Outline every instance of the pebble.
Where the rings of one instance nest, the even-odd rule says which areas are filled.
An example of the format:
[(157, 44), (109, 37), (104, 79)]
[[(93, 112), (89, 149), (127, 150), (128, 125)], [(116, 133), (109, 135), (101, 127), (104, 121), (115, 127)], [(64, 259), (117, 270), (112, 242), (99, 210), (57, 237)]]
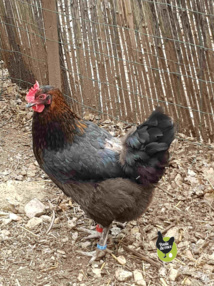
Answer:
[(139, 233), (139, 228), (140, 227), (136, 226), (131, 229), (131, 234), (133, 235), (137, 235), (135, 234)]
[(144, 279), (143, 280), (143, 276), (141, 272), (142, 271), (140, 271), (136, 269), (136, 270), (133, 271), (134, 279), (135, 283), (138, 285), (146, 286), (146, 283)]
[(84, 275), (81, 273), (80, 272), (77, 278), (79, 282), (82, 282)]
[(26, 228), (31, 229), (33, 229), (42, 223), (43, 219), (42, 221), (42, 218), (34, 217), (30, 219), (26, 225)]
[(68, 223), (68, 228), (71, 229), (75, 227), (76, 227), (77, 222), (77, 218), (75, 216), (72, 220), (68, 220), (67, 225)]
[(78, 232), (74, 232), (73, 234), (72, 232), (72, 243), (73, 245), (76, 241), (78, 237)]
[(166, 268), (165, 267), (161, 267), (158, 272), (159, 272), (159, 275), (164, 277), (165, 275), (166, 277)]
[(15, 178), (15, 180), (22, 181), (23, 180), (23, 176), (21, 175), (17, 175), (13, 178)]
[(166, 237), (174, 237), (176, 242), (177, 240), (178, 242), (179, 236), (179, 229), (181, 228), (177, 227), (172, 227), (172, 228), (167, 231), (167, 233), (163, 236)]
[[(196, 261), (193, 256), (190, 250), (188, 248), (185, 253), (185, 255), (188, 259), (192, 261)], [(179, 243), (179, 245), (180, 245), (180, 244)]]
[(28, 174), (27, 173), (25, 169), (22, 169), (20, 173), (22, 173), (20, 174), (24, 176)]
[(183, 285), (192, 285), (191, 280), (188, 278), (184, 280)]
[(172, 281), (175, 281), (178, 276), (178, 270), (177, 270), (173, 268), (171, 268), (170, 271), (169, 275), (169, 279)]
[(34, 177), (36, 175), (36, 171), (34, 170), (32, 170), (28, 169), (27, 172), (27, 176), (30, 177)]
[(208, 259), (212, 261), (212, 264), (214, 264), (214, 252), (210, 255), (208, 255)]
[(119, 227), (113, 226), (111, 230), (112, 237), (113, 236), (117, 236), (121, 231), (121, 229)]
[(9, 216), (10, 220), (16, 221), (20, 221), (22, 218), (16, 214), (12, 213), (10, 213)]
[(101, 269), (99, 268), (96, 268), (92, 269), (93, 274), (94, 273), (96, 277), (101, 278)]
[(0, 233), (0, 235), (3, 241), (9, 239), (10, 231), (4, 229), (4, 231), (3, 229)]
[(64, 237), (63, 239), (62, 237), (62, 242), (65, 243), (69, 241), (69, 238), (68, 237)]
[(65, 251), (59, 249), (58, 248), (57, 253), (59, 253), (63, 255), (67, 254), (65, 252)]
[(42, 215), (41, 217), (44, 222), (51, 222), (51, 217), (47, 215)]
[(117, 258), (118, 262), (122, 265), (125, 265), (126, 264), (126, 260), (124, 256), (118, 256)]
[(37, 182), (35, 181), (32, 185), (32, 182), (22, 181), (9, 180), (5, 183), (0, 182), (0, 191), (1, 195), (0, 200), (0, 210), (9, 211), (9, 212), (18, 213), (25, 213), (24, 208), (27, 203), (35, 197), (42, 201), (47, 195), (47, 191), (46, 193), (44, 182)]
[(25, 211), (26, 215), (30, 218), (37, 216), (38, 216), (44, 213), (45, 209), (46, 208), (44, 204), (40, 202), (37, 198), (35, 198), (33, 199), (25, 205)]
[(84, 249), (85, 249), (92, 244), (91, 243), (90, 241), (87, 241), (80, 244), (80, 246)]
[(115, 273), (115, 276), (118, 281), (123, 282), (129, 280), (132, 276), (132, 272), (124, 270), (120, 268), (118, 268)]

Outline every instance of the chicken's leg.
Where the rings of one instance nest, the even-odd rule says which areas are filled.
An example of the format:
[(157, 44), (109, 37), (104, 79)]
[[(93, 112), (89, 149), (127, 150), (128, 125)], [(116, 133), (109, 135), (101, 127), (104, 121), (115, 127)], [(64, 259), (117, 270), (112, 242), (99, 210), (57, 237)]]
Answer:
[(109, 227), (104, 227), (102, 232), (101, 235), (99, 242), (97, 245), (97, 249), (93, 255), (90, 261), (89, 260), (89, 264), (90, 264), (97, 259), (103, 257), (105, 255), (105, 251), (107, 247), (107, 241), (109, 232), (111, 225), (107, 226)]
[(97, 245), (97, 250), (92, 252), (86, 252), (78, 251), (78, 253), (85, 255), (90, 256), (92, 257), (89, 262), (89, 264), (90, 264), (97, 259), (103, 257), (105, 255), (105, 251), (107, 247), (106, 242), (107, 244), (108, 235), (110, 228), (111, 225), (107, 226), (109, 227), (104, 227), (102, 232), (101, 235), (99, 242)]

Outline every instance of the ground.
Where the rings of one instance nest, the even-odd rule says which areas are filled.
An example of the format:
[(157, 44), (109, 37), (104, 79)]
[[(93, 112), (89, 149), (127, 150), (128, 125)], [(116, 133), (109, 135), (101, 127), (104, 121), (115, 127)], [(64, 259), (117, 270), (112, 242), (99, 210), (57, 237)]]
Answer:
[[(62, 193), (39, 168), (35, 160), (32, 150), (31, 129), (32, 111), (25, 109), (25, 92), (7, 79), (0, 79), (1, 92), (0, 111), (0, 222), (0, 286), (12, 285), (23, 286), (35, 285), (40, 286), (77, 285), (163, 285), (214, 285), (214, 170), (213, 145), (205, 146), (200, 144), (195, 140), (178, 133), (179, 140), (175, 140), (171, 148), (170, 166), (156, 189), (153, 201), (146, 213), (137, 220), (129, 223), (122, 230), (114, 224), (109, 238), (108, 249), (112, 250), (112, 254), (108, 253), (102, 260), (88, 265), (89, 258), (79, 254), (78, 250), (91, 251), (96, 248), (96, 239), (85, 243), (84, 238), (87, 234), (79, 230), (81, 226), (93, 230), (96, 224), (86, 217), (79, 207)], [(158, 229), (167, 237), (174, 236), (177, 247), (177, 257), (171, 262), (163, 262), (158, 258), (156, 244)], [(30, 218), (26, 215), (25, 206), (33, 197), (38, 199), (45, 205), (45, 210), (37, 217), (38, 225), (29, 227)], [(107, 129), (119, 136), (127, 131), (127, 126), (107, 120), (101, 124)], [(126, 271), (127, 277), (119, 277), (118, 270)], [(138, 281), (137, 274), (142, 275)]]

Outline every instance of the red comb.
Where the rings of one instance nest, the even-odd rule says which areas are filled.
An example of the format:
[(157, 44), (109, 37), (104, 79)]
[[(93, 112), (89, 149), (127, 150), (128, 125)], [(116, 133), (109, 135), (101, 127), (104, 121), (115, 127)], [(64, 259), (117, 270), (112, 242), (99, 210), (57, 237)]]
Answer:
[(27, 94), (26, 96), (26, 100), (27, 102), (31, 102), (35, 99), (35, 95), (36, 93), (39, 89), (39, 84), (37, 80), (33, 87), (31, 87), (31, 88)]

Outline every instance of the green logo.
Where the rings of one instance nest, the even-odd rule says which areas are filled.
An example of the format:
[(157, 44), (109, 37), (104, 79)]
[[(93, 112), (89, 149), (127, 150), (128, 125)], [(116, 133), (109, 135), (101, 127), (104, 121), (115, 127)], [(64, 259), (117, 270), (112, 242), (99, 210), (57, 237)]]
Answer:
[(174, 241), (174, 237), (168, 238), (170, 237), (164, 237), (163, 239), (162, 235), (160, 231), (158, 231), (158, 238), (156, 243), (157, 251), (157, 252), (159, 259), (165, 262), (169, 262), (173, 260), (176, 257), (177, 253), (177, 247)]

